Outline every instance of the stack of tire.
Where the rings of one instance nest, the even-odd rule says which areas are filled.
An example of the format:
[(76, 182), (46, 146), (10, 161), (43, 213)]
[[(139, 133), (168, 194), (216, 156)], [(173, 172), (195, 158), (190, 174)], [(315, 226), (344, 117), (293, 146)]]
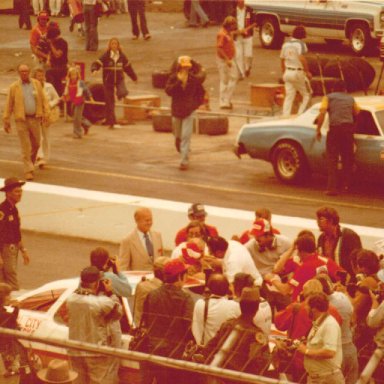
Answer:
[(312, 56), (308, 56), (307, 59), (309, 70), (313, 77), (311, 80), (311, 85), (314, 97), (315, 96), (323, 95), (323, 82), (324, 84), (326, 93), (330, 92), (335, 84), (344, 82), (345, 87), (348, 92), (364, 91), (367, 90), (374, 80), (376, 75), (375, 70), (369, 62), (362, 58), (357, 57), (338, 59), (319, 58)]

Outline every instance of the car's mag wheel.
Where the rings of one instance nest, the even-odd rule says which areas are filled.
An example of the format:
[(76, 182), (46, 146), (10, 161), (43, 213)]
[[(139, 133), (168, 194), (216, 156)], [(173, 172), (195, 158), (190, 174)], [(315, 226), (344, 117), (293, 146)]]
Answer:
[(280, 29), (277, 19), (274, 17), (263, 17), (260, 24), (259, 35), (261, 44), (265, 48), (276, 49), (280, 48), (284, 40), (284, 36)]
[(304, 179), (309, 177), (309, 171), (306, 158), (301, 147), (297, 144), (289, 141), (285, 141), (277, 144), (273, 150), (272, 155), (272, 164), (276, 177), (283, 182), (289, 184), (296, 184), (303, 181)]
[(369, 29), (367, 24), (361, 22), (353, 24), (349, 29), (349, 34), (348, 34), (351, 47), (354, 52), (358, 55), (362, 55), (368, 52), (371, 47), (372, 41)]

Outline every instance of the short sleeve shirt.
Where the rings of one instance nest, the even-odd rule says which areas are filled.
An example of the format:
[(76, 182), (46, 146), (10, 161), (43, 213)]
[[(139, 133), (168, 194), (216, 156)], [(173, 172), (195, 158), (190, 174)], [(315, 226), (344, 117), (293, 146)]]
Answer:
[(292, 39), (284, 44), (281, 51), (280, 58), (285, 60), (285, 66), (293, 68), (302, 68), (302, 64), (300, 60), (300, 56), (308, 52), (307, 47), (305, 43), (300, 40), (296, 39)]
[[(223, 28), (221, 28), (217, 35), (217, 48), (222, 48), (226, 55), (229, 59), (233, 59), (235, 55), (235, 50), (234, 41), (230, 34)], [(219, 53), (218, 52), (218, 56), (222, 59), (225, 57), (221, 57)]]

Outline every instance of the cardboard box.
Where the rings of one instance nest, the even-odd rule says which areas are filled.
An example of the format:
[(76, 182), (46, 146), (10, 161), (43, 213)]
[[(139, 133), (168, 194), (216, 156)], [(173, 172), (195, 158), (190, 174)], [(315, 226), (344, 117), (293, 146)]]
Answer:
[(251, 84), (251, 88), (250, 101), (251, 105), (257, 107), (263, 107), (272, 108), (276, 103), (275, 96), (284, 92), (284, 85), (275, 83), (261, 83), (259, 84)]
[[(144, 107), (161, 107), (161, 102), (160, 97), (156, 95), (138, 95), (132, 96), (130, 95), (124, 98), (124, 103), (128, 106), (124, 108), (124, 116), (126, 120), (130, 121), (141, 120), (145, 120), (151, 117), (152, 110)], [(140, 106), (144, 108), (128, 108), (129, 105), (134, 106)]]

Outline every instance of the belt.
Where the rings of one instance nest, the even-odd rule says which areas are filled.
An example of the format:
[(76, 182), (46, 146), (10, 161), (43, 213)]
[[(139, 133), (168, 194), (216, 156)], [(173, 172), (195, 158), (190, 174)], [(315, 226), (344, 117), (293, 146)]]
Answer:
[(288, 67), (285, 69), (290, 70), (294, 70), (301, 71), (304, 69), (300, 68), (296, 68)]
[(26, 114), (26, 118), (34, 118), (37, 116), (35, 114), (31, 115)]
[(339, 372), (341, 372), (341, 370), (339, 369), (335, 369), (331, 371), (318, 374), (309, 374), (310, 378), (316, 379), (317, 378), (333, 375)]

